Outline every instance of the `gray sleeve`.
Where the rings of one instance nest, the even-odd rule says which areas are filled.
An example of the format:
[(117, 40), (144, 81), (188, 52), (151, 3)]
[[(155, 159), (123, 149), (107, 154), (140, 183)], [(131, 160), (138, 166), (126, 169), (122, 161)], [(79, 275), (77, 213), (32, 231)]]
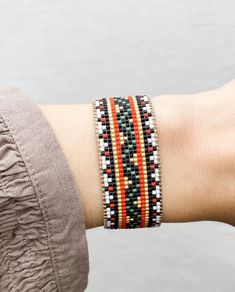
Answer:
[(0, 88), (0, 291), (25, 292), (50, 292), (54, 291), (65, 292), (75, 292), (84, 291), (87, 286), (89, 268), (88, 251), (83, 211), (79, 195), (76, 190), (71, 171), (56, 137), (52, 129), (41, 111), (32, 98), (25, 95), (15, 88)]

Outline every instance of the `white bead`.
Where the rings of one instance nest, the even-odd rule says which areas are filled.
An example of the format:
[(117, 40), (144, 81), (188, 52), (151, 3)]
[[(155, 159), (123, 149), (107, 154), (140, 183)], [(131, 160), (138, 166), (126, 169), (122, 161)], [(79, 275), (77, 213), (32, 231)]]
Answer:
[(159, 175), (159, 169), (157, 167), (155, 170), (155, 174), (158, 175)]

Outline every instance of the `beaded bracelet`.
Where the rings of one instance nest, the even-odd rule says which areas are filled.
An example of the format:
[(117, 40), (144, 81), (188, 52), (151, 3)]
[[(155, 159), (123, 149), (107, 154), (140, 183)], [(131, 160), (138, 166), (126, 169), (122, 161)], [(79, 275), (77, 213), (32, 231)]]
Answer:
[(160, 155), (158, 139), (158, 135), (154, 113), (151, 101), (148, 96), (137, 96), (101, 98), (93, 100), (93, 106), (96, 131), (101, 180), (103, 196), (103, 208), (104, 228), (114, 229), (121, 228), (131, 229), (132, 228), (160, 226), (162, 219), (161, 173), (160, 170)]

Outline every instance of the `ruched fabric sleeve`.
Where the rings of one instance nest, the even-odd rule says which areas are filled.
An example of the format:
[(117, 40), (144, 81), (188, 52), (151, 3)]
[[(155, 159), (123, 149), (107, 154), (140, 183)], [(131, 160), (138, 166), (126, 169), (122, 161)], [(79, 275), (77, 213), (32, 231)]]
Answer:
[(89, 269), (88, 250), (84, 220), (84, 215), (80, 199), (76, 189), (72, 174), (55, 134), (41, 111), (32, 98), (25, 95), (15, 88), (0, 88), (0, 292), (11, 292), (75, 292), (84, 291), (87, 286)]

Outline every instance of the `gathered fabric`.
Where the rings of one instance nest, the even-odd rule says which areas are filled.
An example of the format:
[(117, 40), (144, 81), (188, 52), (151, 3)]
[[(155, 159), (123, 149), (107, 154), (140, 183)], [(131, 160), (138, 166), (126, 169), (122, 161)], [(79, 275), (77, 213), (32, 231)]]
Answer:
[(1, 291), (57, 291), (57, 287), (54, 276), (52, 264), (50, 258), (50, 252), (48, 248), (48, 243), (46, 227), (38, 201), (24, 162), (4, 120), (0, 116), (0, 248), (1, 264), (0, 268), (1, 284)]
[(89, 267), (88, 251), (84, 220), (84, 215), (79, 196), (68, 164), (54, 133), (37, 105), (31, 98), (26, 96), (15, 88), (0, 88), (0, 95), (0, 292), (27, 292), (53, 292), (57, 291), (75, 292), (84, 291), (87, 287)]

